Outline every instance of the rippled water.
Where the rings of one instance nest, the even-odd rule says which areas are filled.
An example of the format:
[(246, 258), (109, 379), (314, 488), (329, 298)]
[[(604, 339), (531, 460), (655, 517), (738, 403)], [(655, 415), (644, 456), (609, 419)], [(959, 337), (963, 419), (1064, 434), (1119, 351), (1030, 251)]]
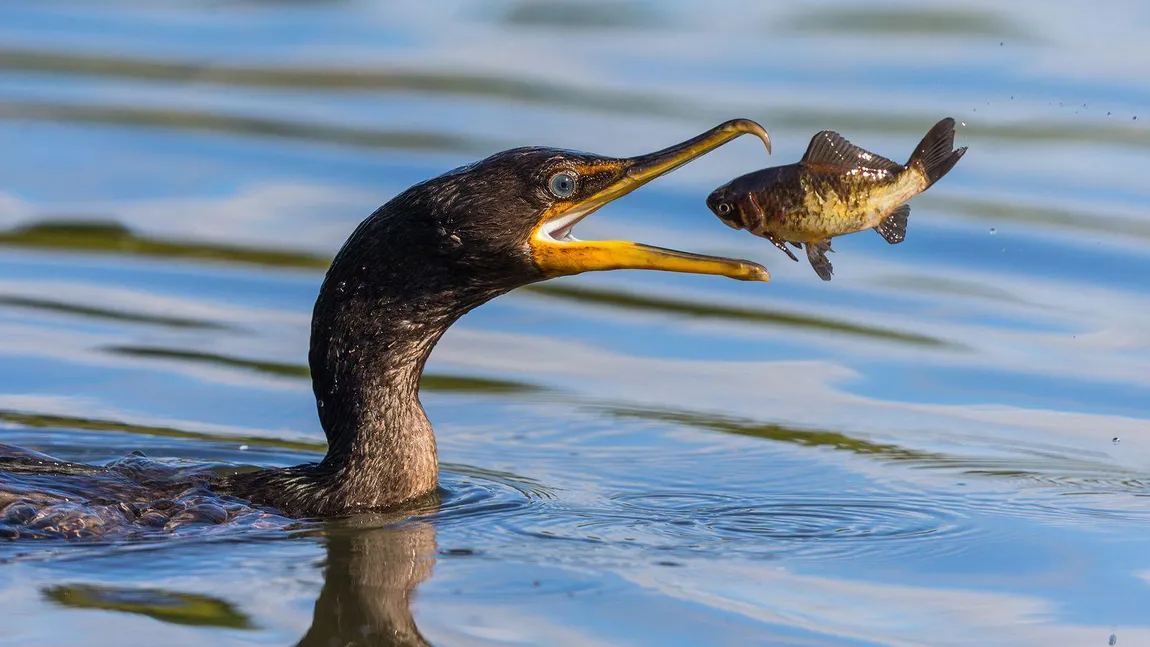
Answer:
[(615, 237), (765, 261), (775, 280), (765, 286), (694, 276), (618, 272), (565, 279), (514, 292), (464, 317), (434, 353), (422, 391), (445, 461), (441, 497), (408, 515), (369, 516), (326, 523), (257, 516), (182, 532), (149, 531), (134, 539), (0, 543), (0, 643), (24, 645), (432, 644), (437, 645), (1149, 645), (1150, 399), (1150, 234), (1145, 173), (1150, 157), (1147, 9), (1140, 3), (960, 3), (536, 1), (397, 3), (246, 0), (74, 2), (0, 2), (0, 410), (0, 440), (75, 461), (108, 464), (136, 451), (177, 470), (207, 464), (288, 465), (315, 459), (323, 449), (305, 364), (310, 310), (327, 261), (359, 220), (405, 186), (503, 148), (534, 143), (626, 156), (664, 147), (733, 117), (755, 118), (772, 132), (775, 164), (797, 160), (813, 132), (827, 127), (878, 153), (901, 160), (936, 119), (954, 115), (969, 153), (944, 181), (916, 200), (907, 242), (891, 247), (871, 233), (836, 240), (836, 280), (827, 284), (762, 241), (719, 225), (702, 201), (722, 181), (765, 164), (758, 143), (741, 139), (606, 209), (579, 227), (581, 238)]

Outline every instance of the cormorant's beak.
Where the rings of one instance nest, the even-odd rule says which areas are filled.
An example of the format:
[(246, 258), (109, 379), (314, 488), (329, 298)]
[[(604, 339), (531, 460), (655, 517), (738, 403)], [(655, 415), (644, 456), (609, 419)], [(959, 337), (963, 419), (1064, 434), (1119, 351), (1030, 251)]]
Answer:
[(762, 265), (749, 261), (681, 252), (627, 241), (582, 241), (571, 236), (571, 230), (576, 223), (608, 203), (679, 167), (743, 134), (755, 134), (765, 143), (769, 154), (771, 146), (768, 134), (759, 124), (744, 118), (723, 123), (709, 131), (675, 146), (647, 155), (598, 164), (587, 172), (596, 173), (615, 172), (615, 180), (592, 195), (581, 200), (558, 203), (544, 213), (531, 238), (530, 245), (535, 263), (548, 278), (591, 271), (625, 269), (641, 269), (717, 275), (743, 280), (769, 281), (769, 273)]

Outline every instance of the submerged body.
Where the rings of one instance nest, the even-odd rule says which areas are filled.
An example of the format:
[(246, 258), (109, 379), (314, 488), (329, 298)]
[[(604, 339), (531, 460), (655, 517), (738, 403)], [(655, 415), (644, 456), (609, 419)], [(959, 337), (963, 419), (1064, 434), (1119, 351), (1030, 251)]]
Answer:
[(924, 191), (949, 171), (965, 152), (967, 148), (953, 149), (954, 120), (946, 117), (928, 132), (904, 166), (855, 146), (834, 131), (822, 131), (813, 137), (800, 163), (764, 169), (741, 176), (712, 192), (707, 201), (708, 207), (727, 225), (765, 237), (794, 260), (799, 260), (786, 246), (804, 247), (812, 267), (823, 280), (831, 280), (833, 268), (826, 256), (832, 238), (874, 228), (890, 245), (904, 241), (910, 207), (905, 202)]

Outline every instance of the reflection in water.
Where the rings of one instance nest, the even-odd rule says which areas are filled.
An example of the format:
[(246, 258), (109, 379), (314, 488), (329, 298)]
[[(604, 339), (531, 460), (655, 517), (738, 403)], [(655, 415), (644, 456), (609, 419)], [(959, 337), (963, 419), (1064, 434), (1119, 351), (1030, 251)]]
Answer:
[[(416, 587), (432, 574), (436, 550), (436, 532), (429, 522), (405, 519), (398, 515), (362, 515), (352, 518), (330, 522), (321, 532), (326, 550), (323, 585), (314, 607), (311, 626), (297, 644), (302, 647), (358, 646), (391, 647), (430, 645), (416, 626), (411, 607)], [(247, 614), (228, 601), (205, 595), (158, 589), (84, 584), (65, 584), (45, 588), (41, 593), (47, 600), (65, 607), (145, 615), (158, 621), (183, 625), (252, 630), (256, 625)], [(422, 513), (431, 513), (438, 505), (438, 497), (425, 502)]]
[(233, 447), (237, 444), (273, 447), (285, 449), (316, 452), (326, 451), (326, 443), (297, 441), (287, 439), (225, 434), (219, 434), (113, 420), (17, 411), (0, 410), (0, 422), (23, 427), (42, 429), (59, 429), (124, 432), (149, 436), (187, 439), (226, 444)]
[(942, 347), (950, 345), (944, 340), (929, 336), (878, 328), (812, 315), (759, 308), (739, 307), (710, 302), (689, 301), (684, 299), (640, 294), (602, 288), (559, 284), (553, 285), (540, 284), (526, 288), (528, 292), (583, 303), (639, 311), (651, 311), (666, 314), (718, 319), (736, 322), (762, 323), (785, 326), (892, 341), (921, 346)]
[(43, 594), (46, 599), (63, 606), (75, 608), (141, 614), (160, 621), (185, 625), (245, 629), (253, 628), (250, 618), (226, 601), (203, 595), (154, 589), (141, 589), (79, 584), (70, 584), (50, 587), (43, 590)]
[(323, 587), (315, 604), (311, 627), (298, 644), (302, 647), (355, 646), (408, 646), (429, 644), (418, 630), (411, 609), (415, 588), (431, 574), (435, 560), (436, 538), (435, 529), (430, 523), (415, 521), (382, 527), (384, 523), (395, 523), (396, 516), (366, 515), (331, 523), (324, 533), (327, 553)]
[[(147, 347), (117, 346), (106, 348), (108, 352), (135, 357), (177, 360), (246, 369), (278, 376), (302, 378), (306, 379), (311, 375), (307, 365), (243, 359), (214, 353)], [(542, 390), (542, 387), (521, 382), (472, 376), (426, 373), (420, 379), (420, 388), (425, 391), (483, 393), (524, 393)]]
[(733, 417), (684, 411), (615, 407), (607, 407), (602, 410), (613, 416), (673, 423), (738, 435), (749, 436), (804, 446), (833, 448), (863, 455), (875, 455), (884, 459), (900, 461), (914, 460), (919, 461), (940, 460), (946, 457), (942, 454), (924, 452), (891, 444), (877, 443), (854, 437), (836, 431), (821, 429), (802, 429), (791, 426), (737, 419)]
[(160, 240), (139, 236), (117, 222), (87, 220), (51, 220), (0, 232), (0, 245), (7, 246), (153, 256), (175, 259), (191, 259), (249, 263), (267, 266), (325, 269), (329, 260), (298, 252), (258, 249), (234, 246)]
[(935, 204), (968, 218), (983, 220), (990, 224), (1016, 223), (1020, 228), (1039, 226), (1066, 230), (1074, 233), (1109, 234), (1120, 236), (1131, 236), (1144, 239), (1150, 238), (1150, 223), (1135, 214), (1125, 215), (1103, 212), (1093, 205), (1079, 210), (1006, 201), (981, 198), (947, 196), (934, 198)]
[[(878, 443), (834, 430), (796, 427), (720, 415), (678, 410), (592, 405), (612, 416), (678, 424), (697, 428), (803, 446), (834, 449), (902, 465), (909, 469), (951, 471), (967, 476), (1009, 480), (1036, 487), (1054, 486), (1074, 488), (1077, 495), (1127, 490), (1146, 492), (1149, 480), (1144, 469), (1127, 469), (1100, 461), (1097, 456), (1075, 455), (1050, 450), (1042, 451), (1032, 444), (1019, 448), (1016, 454), (1007, 459), (980, 455), (972, 447), (969, 453), (950, 451), (925, 451), (889, 443)], [(1090, 515), (1099, 512), (1088, 505), (1045, 506), (1028, 512), (1073, 518), (1076, 514)], [(1016, 500), (1003, 505), (1005, 512), (1023, 513), (1023, 504)], [(1007, 445), (1006, 441), (998, 441), (999, 449)]]
[[(518, 79), (503, 75), (487, 75), (437, 69), (385, 69), (378, 66), (353, 68), (329, 66), (324, 67), (242, 66), (120, 57), (87, 53), (83, 55), (49, 51), (8, 50), (0, 50), (0, 69), (28, 73), (50, 73), (80, 76), (161, 81), (185, 81), (251, 88), (279, 88), (355, 92), (366, 91), (441, 95), (447, 98), (469, 98), (618, 113), (632, 113), (647, 116), (698, 113), (648, 95), (558, 84), (553, 79)], [(356, 141), (341, 141), (353, 145)]]
[(861, 34), (879, 36), (922, 36), (933, 35), (959, 37), (1024, 38), (1025, 34), (1004, 15), (976, 9), (906, 5), (897, 7), (866, 6), (862, 7), (836, 5), (809, 9), (793, 18), (789, 26), (793, 29), (813, 33), (821, 32), (857, 35)]
[(479, 152), (491, 149), (493, 144), (457, 135), (431, 131), (389, 130), (364, 128), (263, 117), (235, 115), (183, 108), (148, 108), (133, 106), (105, 106), (29, 101), (1, 101), (0, 106), (0, 119), (29, 120), (68, 123), (90, 123), (144, 128), (148, 127), (246, 136), (283, 138), (359, 147), (427, 151)]
[(49, 299), (14, 295), (12, 296), (0, 296), (0, 306), (27, 309), (76, 316), (91, 319), (125, 322), (137, 324), (147, 324), (175, 328), (202, 329), (225, 329), (224, 325), (211, 321), (138, 312), (129, 312), (94, 306), (86, 306)]
[(525, 0), (512, 6), (501, 19), (508, 25), (582, 30), (654, 27), (660, 21), (652, 7), (635, 2), (613, 0), (606, 2), (599, 0), (573, 2), (569, 0)]

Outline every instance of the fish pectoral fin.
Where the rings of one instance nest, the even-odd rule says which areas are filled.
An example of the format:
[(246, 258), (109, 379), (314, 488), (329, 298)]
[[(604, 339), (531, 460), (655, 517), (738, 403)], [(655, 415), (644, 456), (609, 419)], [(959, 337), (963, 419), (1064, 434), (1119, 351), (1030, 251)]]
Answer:
[[(776, 247), (788, 255), (792, 261), (798, 262), (798, 259), (792, 251), (786, 247), (786, 241), (785, 241), (770, 234), (766, 234), (765, 237)], [(798, 245), (792, 242), (796, 247)]]
[(830, 281), (833, 275), (833, 267), (826, 255), (826, 251), (832, 251), (829, 239), (806, 243), (806, 253), (809, 261), (816, 274), (824, 281)]
[(907, 203), (897, 207), (873, 229), (890, 244), (897, 244), (905, 241), (908, 220), (910, 213), (910, 207)]
[(903, 165), (865, 150), (853, 144), (834, 131), (825, 130), (816, 134), (810, 142), (801, 162), (808, 166), (827, 166), (881, 170), (895, 175), (903, 170)]

